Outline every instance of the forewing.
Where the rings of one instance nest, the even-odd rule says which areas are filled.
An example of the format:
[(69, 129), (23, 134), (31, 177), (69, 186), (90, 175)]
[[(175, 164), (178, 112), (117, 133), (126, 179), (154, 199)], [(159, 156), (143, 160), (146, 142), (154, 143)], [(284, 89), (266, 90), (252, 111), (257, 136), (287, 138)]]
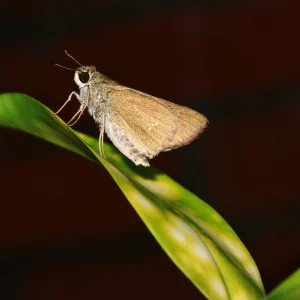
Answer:
[(142, 152), (145, 148), (145, 154), (151, 158), (162, 151), (168, 151), (180, 147), (189, 143), (199, 136), (206, 126), (207, 120), (203, 115), (193, 110), (153, 96), (122, 86), (115, 86), (108, 95), (109, 108), (111, 121), (121, 128), (125, 129), (129, 139)]
[(169, 136), (176, 131), (176, 122), (174, 115), (154, 97), (123, 86), (114, 86), (108, 94), (108, 98), (107, 107), (109, 111), (109, 115), (110, 121), (126, 132), (128, 138), (140, 152), (151, 158), (158, 154), (163, 148), (164, 143), (167, 141)]

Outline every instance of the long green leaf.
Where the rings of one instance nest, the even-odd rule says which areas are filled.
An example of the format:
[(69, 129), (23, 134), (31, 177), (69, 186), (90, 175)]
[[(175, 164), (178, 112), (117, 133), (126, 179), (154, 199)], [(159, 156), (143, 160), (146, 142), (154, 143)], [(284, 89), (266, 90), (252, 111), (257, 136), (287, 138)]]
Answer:
[(137, 167), (112, 146), (108, 144), (104, 145), (107, 161), (98, 155), (98, 140), (84, 134), (74, 131), (70, 128), (48, 108), (30, 97), (22, 94), (1, 94), (0, 99), (0, 126), (12, 128), (24, 131), (81, 155), (95, 163), (101, 164), (106, 168), (159, 243), (173, 261), (206, 297), (210, 299), (262, 299), (265, 294), (259, 273), (252, 258), (243, 244), (231, 228), (222, 217), (207, 204), (166, 175), (154, 168)]
[(271, 292), (266, 298), (266, 300), (296, 300), (300, 299), (300, 269), (296, 271), (289, 277)]

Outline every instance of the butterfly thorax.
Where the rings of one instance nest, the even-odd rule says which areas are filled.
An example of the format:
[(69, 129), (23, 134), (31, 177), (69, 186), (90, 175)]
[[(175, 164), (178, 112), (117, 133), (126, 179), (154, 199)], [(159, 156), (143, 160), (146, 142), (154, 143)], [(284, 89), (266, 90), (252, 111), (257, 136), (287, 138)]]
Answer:
[(74, 79), (80, 90), (80, 102), (82, 106), (87, 107), (89, 112), (93, 117), (98, 124), (99, 120), (103, 111), (106, 107), (105, 102), (107, 99), (107, 94), (109, 91), (109, 86), (117, 83), (106, 76), (95, 70), (97, 69), (93, 66), (82, 66), (76, 70)]

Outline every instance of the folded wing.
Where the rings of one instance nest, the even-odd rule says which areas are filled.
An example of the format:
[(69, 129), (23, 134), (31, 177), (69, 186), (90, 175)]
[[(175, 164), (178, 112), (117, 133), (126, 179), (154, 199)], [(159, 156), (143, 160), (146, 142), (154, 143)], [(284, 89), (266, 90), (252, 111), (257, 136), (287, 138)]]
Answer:
[[(156, 156), (160, 151), (168, 151), (190, 143), (203, 131), (207, 123), (206, 118), (198, 112), (162, 99), (122, 86), (114, 86), (108, 93), (107, 106), (109, 122), (120, 129), (137, 151), (141, 154), (149, 158)], [(110, 136), (112, 142), (114, 137)]]

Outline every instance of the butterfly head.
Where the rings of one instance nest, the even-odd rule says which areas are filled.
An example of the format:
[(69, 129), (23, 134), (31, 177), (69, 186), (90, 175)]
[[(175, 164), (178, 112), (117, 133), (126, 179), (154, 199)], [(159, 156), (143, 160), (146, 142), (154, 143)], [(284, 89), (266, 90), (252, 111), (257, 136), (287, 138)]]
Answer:
[(96, 72), (96, 68), (93, 66), (80, 66), (75, 72), (75, 74), (74, 79), (77, 85), (81, 88), (88, 84), (92, 78), (94, 73)]

